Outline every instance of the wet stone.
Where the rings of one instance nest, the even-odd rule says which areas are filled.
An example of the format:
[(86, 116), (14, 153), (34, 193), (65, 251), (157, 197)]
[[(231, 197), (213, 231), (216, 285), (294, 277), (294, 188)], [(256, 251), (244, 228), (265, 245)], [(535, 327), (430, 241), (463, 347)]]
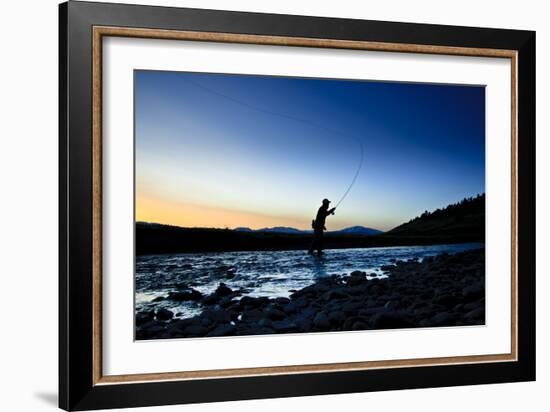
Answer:
[(316, 328), (323, 329), (328, 329), (330, 326), (330, 321), (326, 314), (323, 312), (318, 312), (313, 319), (313, 324)]
[(219, 325), (211, 331), (206, 334), (206, 336), (212, 337), (219, 336), (225, 336), (232, 335), (236, 330), (236, 326), (231, 324), (222, 324), (224, 325)]
[(164, 308), (161, 308), (157, 310), (156, 314), (156, 318), (159, 320), (163, 321), (170, 320), (173, 316), (174, 315), (172, 311), (169, 310)]

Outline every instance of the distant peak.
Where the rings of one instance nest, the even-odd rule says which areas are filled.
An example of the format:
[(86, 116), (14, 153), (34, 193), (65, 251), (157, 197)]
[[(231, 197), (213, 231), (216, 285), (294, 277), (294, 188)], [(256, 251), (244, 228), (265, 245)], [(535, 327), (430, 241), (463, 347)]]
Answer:
[(345, 234), (366, 235), (374, 235), (382, 233), (384, 232), (380, 231), (380, 230), (362, 226), (353, 226), (339, 230), (331, 232), (331, 233), (338, 234)]

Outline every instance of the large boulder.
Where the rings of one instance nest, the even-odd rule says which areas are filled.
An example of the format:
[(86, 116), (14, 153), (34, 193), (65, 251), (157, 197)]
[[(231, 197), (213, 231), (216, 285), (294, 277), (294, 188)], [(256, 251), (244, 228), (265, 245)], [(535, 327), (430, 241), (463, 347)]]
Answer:
[(172, 319), (173, 315), (174, 315), (173, 312), (165, 308), (159, 308), (156, 313), (156, 317), (158, 320), (165, 321)]
[(215, 291), (214, 294), (220, 297), (224, 297), (233, 294), (233, 290), (226, 285), (226, 284), (222, 282), (219, 285)]

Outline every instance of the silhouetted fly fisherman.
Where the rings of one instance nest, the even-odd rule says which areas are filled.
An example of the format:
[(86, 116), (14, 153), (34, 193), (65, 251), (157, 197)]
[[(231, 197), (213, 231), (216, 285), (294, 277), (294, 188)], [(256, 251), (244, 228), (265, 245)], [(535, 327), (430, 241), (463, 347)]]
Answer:
[(330, 200), (326, 199), (323, 199), (321, 207), (318, 210), (315, 220), (312, 221), (312, 227), (314, 231), (314, 238), (310, 247), (308, 251), (309, 254), (312, 254), (314, 250), (317, 250), (318, 255), (321, 256), (323, 248), (323, 234), (326, 229), (325, 225), (326, 217), (330, 215), (334, 215), (335, 208), (329, 209)]

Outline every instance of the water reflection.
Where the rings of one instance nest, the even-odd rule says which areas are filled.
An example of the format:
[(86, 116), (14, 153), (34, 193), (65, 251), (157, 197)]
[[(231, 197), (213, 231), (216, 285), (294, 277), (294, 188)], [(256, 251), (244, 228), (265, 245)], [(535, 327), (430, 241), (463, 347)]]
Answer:
[(323, 256), (312, 256), (311, 258), (313, 262), (312, 267), (312, 271), (315, 278), (322, 278), (328, 276), (327, 270), (327, 266), (325, 260), (326, 259), (325, 255), (321, 255)]

